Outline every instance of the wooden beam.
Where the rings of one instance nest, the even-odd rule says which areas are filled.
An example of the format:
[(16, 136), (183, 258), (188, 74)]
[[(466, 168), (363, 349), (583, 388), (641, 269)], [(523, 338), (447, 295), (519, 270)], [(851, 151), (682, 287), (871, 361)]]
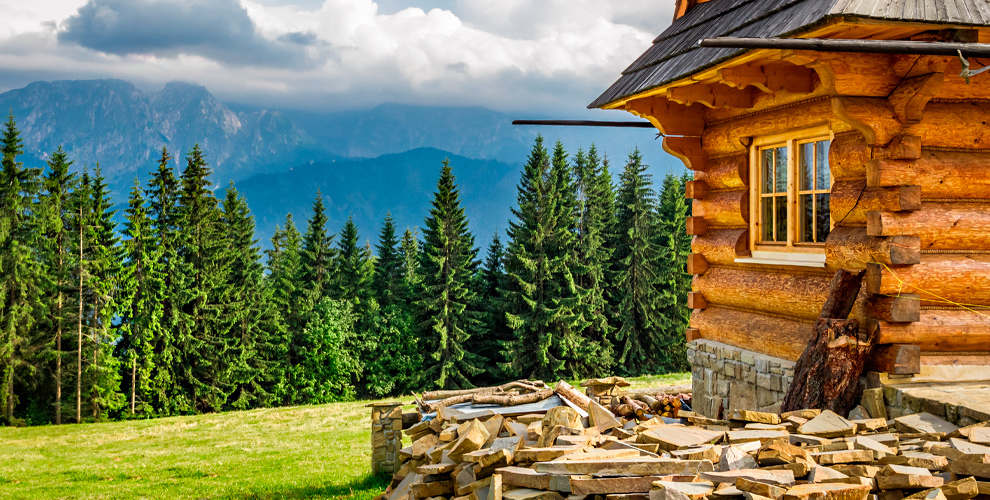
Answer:
[(707, 301), (702, 293), (693, 291), (688, 293), (687, 302), (689, 309), (706, 309), (708, 305)]
[(990, 317), (982, 311), (957, 309), (959, 310), (923, 310), (918, 321), (910, 323), (894, 323), (880, 320), (870, 322), (871, 333), (878, 344), (915, 344), (924, 352), (959, 352), (990, 351)]
[(837, 225), (865, 225), (867, 221), (867, 213), (873, 211), (885, 211), (889, 212), (918, 210), (922, 207), (920, 186), (876, 187), (867, 187), (865, 182), (859, 181), (834, 181), (830, 198), (830, 209), (833, 222)]
[(895, 296), (870, 296), (867, 302), (867, 308), (868, 314), (874, 318), (887, 322), (900, 323), (920, 321), (921, 314), (920, 297), (918, 294), (902, 294)]
[(990, 254), (925, 254), (921, 263), (912, 266), (894, 267), (877, 264), (867, 264), (866, 288), (868, 293), (882, 295), (896, 295), (906, 293), (920, 294), (922, 306), (932, 306), (949, 307), (961, 305), (968, 307), (990, 305)]
[(823, 303), (827, 300), (830, 277), (826, 275), (793, 273), (784, 271), (771, 271), (732, 267), (710, 267), (705, 274), (694, 277), (692, 284), (693, 291), (702, 293), (708, 303), (736, 308), (757, 310), (770, 314), (778, 314), (790, 317), (812, 320), (819, 317)]
[(702, 338), (700, 330), (697, 328), (690, 328), (690, 327), (685, 330), (685, 339), (687, 343), (689, 343)]
[(678, 137), (664, 136), (662, 143), (662, 148), (667, 152), (681, 160), (688, 169), (696, 171), (704, 171), (707, 167), (707, 154), (702, 145), (701, 137)]
[(868, 185), (874, 186), (921, 185), (924, 189), (924, 197), (930, 198), (990, 199), (990, 175), (987, 175), (987, 166), (990, 162), (990, 154), (982, 152), (924, 150), (916, 161), (880, 160), (871, 161), (866, 164)]
[(721, 228), (708, 230), (704, 235), (696, 236), (692, 242), (692, 251), (703, 255), (710, 264), (719, 264), (724, 265), (733, 264), (736, 258), (751, 256), (749, 247), (748, 228)]
[(748, 224), (750, 216), (749, 190), (729, 191), (709, 193), (704, 199), (694, 199), (692, 211), (693, 216), (703, 217), (711, 224), (723, 226), (744, 226)]
[(888, 158), (895, 160), (904, 159), (917, 159), (921, 157), (922, 151), (922, 147), (921, 138), (917, 136), (908, 135), (896, 136), (891, 143), (883, 150)]
[(909, 375), (921, 373), (921, 348), (916, 345), (894, 344), (876, 345), (867, 361), (866, 370), (899, 375)]
[(705, 234), (708, 228), (708, 222), (702, 217), (693, 216), (686, 219), (686, 229), (688, 235), (700, 236)]
[(839, 269), (865, 269), (868, 263), (882, 263), (888, 265), (911, 265), (921, 263), (921, 249), (920, 238), (913, 236), (897, 236), (888, 238), (869, 236), (865, 227), (836, 227), (830, 233), (827, 239), (825, 248), (827, 269), (834, 272)]
[(730, 309), (710, 305), (707, 309), (694, 311), (691, 316), (690, 324), (701, 331), (703, 338), (723, 343), (768, 355), (794, 361), (800, 356), (813, 332), (813, 323), (776, 316), (769, 316), (754, 312)]
[(695, 180), (704, 180), (711, 190), (736, 190), (748, 188), (749, 180), (749, 162), (748, 155), (733, 155), (709, 160), (705, 171), (695, 171)]
[(703, 255), (694, 253), (688, 255), (687, 264), (687, 273), (693, 275), (703, 275), (709, 268), (709, 263), (705, 260)]
[(694, 84), (685, 86), (670, 88), (667, 92), (667, 98), (674, 102), (685, 105), (689, 105), (697, 103), (710, 108), (737, 108), (748, 109), (753, 107), (753, 96), (751, 90), (742, 90), (719, 84)]
[(888, 98), (896, 116), (901, 123), (908, 124), (920, 123), (922, 112), (927, 104), (940, 90), (944, 77), (944, 73), (929, 73), (929, 74), (907, 79), (902, 82)]
[(695, 180), (691, 181), (687, 181), (685, 187), (685, 199), (701, 199), (705, 198), (709, 191), (707, 183), (702, 180)]
[(672, 102), (663, 97), (648, 97), (630, 101), (625, 105), (625, 109), (637, 116), (647, 119), (654, 124), (663, 135), (701, 136), (705, 127), (703, 106), (687, 106)]
[(990, 203), (982, 202), (926, 202), (921, 210), (908, 212), (867, 212), (867, 234), (875, 236), (917, 235), (920, 239), (921, 249), (954, 251), (975, 250), (981, 251), (990, 248)]

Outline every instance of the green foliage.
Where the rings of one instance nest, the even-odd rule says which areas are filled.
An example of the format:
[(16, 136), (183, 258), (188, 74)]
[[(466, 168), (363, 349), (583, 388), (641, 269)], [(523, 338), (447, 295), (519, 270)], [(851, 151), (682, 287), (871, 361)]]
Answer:
[(461, 206), (459, 192), (449, 161), (444, 161), (429, 217), (425, 219), (424, 240), (420, 254), (419, 273), (422, 279), (418, 285), (417, 317), (423, 354), (427, 355), (421, 377), (422, 385), (444, 389), (473, 388), (470, 379), (483, 371), (484, 357), (478, 353), (467, 351), (465, 347), (470, 338), (477, 333), (481, 323), (476, 306), (476, 293), (472, 288), (472, 279), (477, 265), (474, 238), (468, 228), (468, 221)]
[(292, 368), (295, 373), (293, 378), (297, 384), (297, 402), (305, 404), (318, 404), (352, 399), (356, 392), (351, 380), (361, 373), (361, 364), (353, 352), (353, 344), (357, 338), (354, 330), (355, 320), (351, 304), (347, 301), (324, 299), (314, 308), (311, 320), (301, 334), (297, 337), (299, 360)]
[(660, 226), (658, 233), (658, 246), (660, 250), (658, 285), (658, 308), (660, 315), (661, 344), (659, 366), (665, 371), (680, 371), (690, 368), (687, 361), (684, 333), (688, 325), (690, 311), (687, 306), (687, 295), (691, 290), (691, 276), (686, 271), (687, 258), (691, 251), (691, 238), (684, 229), (689, 211), (684, 195), (686, 177), (677, 177), (669, 173), (664, 177), (658, 208), (658, 214)]

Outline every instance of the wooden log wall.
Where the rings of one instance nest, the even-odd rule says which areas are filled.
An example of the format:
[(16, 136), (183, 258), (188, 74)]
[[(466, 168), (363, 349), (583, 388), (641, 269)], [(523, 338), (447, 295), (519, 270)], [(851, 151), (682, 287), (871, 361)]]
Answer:
[[(867, 270), (864, 289), (851, 316), (862, 320), (879, 345), (910, 344), (930, 352), (990, 351), (990, 310), (979, 309), (990, 302), (990, 99), (965, 100), (968, 87), (957, 84), (955, 74), (916, 65), (899, 69), (882, 65), (894, 73), (911, 71), (911, 78), (886, 78), (883, 84), (893, 87), (882, 92), (871, 89), (871, 77), (853, 74), (857, 71), (876, 71), (877, 65), (849, 66), (849, 55), (800, 55), (787, 61), (817, 71), (814, 87), (806, 99), (772, 107), (759, 107), (778, 100), (758, 94), (739, 110), (702, 109), (702, 102), (683, 99), (673, 104), (658, 96), (653, 103), (629, 104), (671, 136), (664, 139), (664, 149), (684, 161), (696, 174), (686, 191), (694, 209), (687, 231), (694, 236), (688, 269), (695, 277), (689, 302), (693, 308), (690, 336), (714, 340), (793, 360), (799, 357), (827, 294), (829, 278), (836, 269)], [(736, 262), (750, 255), (749, 230), (751, 204), (749, 154), (753, 138), (802, 130), (827, 124), (834, 135), (828, 155), (833, 182), (829, 206), (834, 227), (825, 243), (825, 269)], [(751, 81), (727, 82), (734, 88), (756, 88), (771, 96), (775, 94)], [(725, 71), (720, 75), (744, 80), (749, 73)], [(681, 88), (678, 95), (693, 95), (691, 88)]]

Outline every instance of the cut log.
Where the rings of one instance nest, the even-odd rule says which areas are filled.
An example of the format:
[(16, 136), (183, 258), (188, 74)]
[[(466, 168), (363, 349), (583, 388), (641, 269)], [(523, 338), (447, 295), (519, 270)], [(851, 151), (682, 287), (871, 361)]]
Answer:
[(867, 145), (861, 134), (857, 132), (851, 133), (837, 134), (831, 143), (829, 151), (829, 165), (832, 178), (836, 180), (859, 180), (867, 173), (867, 163), (871, 160), (874, 149)]
[(921, 123), (912, 127), (913, 132), (921, 137), (923, 145), (948, 148), (990, 149), (990, 123), (986, 119), (990, 114), (990, 102), (973, 100), (965, 102), (931, 102), (926, 107)]
[(840, 269), (860, 270), (866, 268), (866, 264), (871, 262), (892, 265), (910, 265), (919, 263), (921, 259), (921, 251), (920, 238), (913, 236), (896, 236), (888, 238), (877, 237), (868, 235), (866, 229), (862, 227), (837, 227), (832, 230), (827, 238), (825, 247), (827, 268), (833, 271)]
[(824, 118), (832, 116), (832, 104), (827, 100), (814, 100), (774, 112), (755, 114), (741, 119), (731, 120), (711, 125), (705, 128), (702, 137), (706, 151), (713, 156), (736, 154), (747, 150), (748, 138), (778, 133), (782, 130), (805, 128), (821, 124)]
[(884, 321), (870, 322), (871, 333), (875, 336), (877, 344), (915, 344), (923, 351), (941, 352), (962, 351), (990, 351), (990, 317), (981, 312), (961, 310), (923, 310), (917, 322), (911, 323), (897, 324)]
[(926, 202), (923, 209), (912, 212), (868, 212), (867, 217), (867, 234), (874, 236), (915, 235), (919, 237), (922, 250), (979, 250), (990, 248), (990, 203), (930, 203)]
[(863, 278), (863, 273), (840, 270), (835, 275), (831, 282), (827, 299), (821, 309), (821, 317), (815, 325), (814, 335), (796, 363), (794, 376), (780, 409), (785, 412), (808, 408), (828, 409), (845, 416), (855, 404), (855, 393), (860, 375), (870, 350), (870, 344), (861, 345), (858, 341), (859, 333), (859, 321), (846, 319), (851, 311), (859, 292)]
[(732, 227), (746, 226), (749, 220), (749, 191), (727, 191), (710, 193), (702, 200), (694, 200), (692, 204), (692, 216), (703, 217), (709, 225)]
[(502, 406), (512, 406), (533, 403), (541, 401), (551, 397), (555, 392), (551, 389), (547, 388), (537, 392), (526, 394), (509, 395), (489, 394), (477, 394), (472, 397), (475, 404), (496, 404)]
[(704, 296), (701, 292), (693, 292), (688, 292), (687, 303), (689, 309), (704, 309), (708, 307), (708, 303)]
[(702, 254), (693, 253), (688, 255), (686, 272), (689, 274), (696, 275), (704, 274), (709, 268), (709, 264)]
[(703, 217), (688, 217), (686, 221), (686, 233), (689, 235), (699, 236), (705, 234), (708, 228), (708, 224)]
[(749, 180), (749, 168), (748, 155), (732, 155), (708, 160), (708, 167), (704, 172), (695, 172), (695, 179), (706, 183), (708, 188), (712, 190), (735, 190), (747, 188)]
[[(813, 335), (814, 323), (765, 315), (758, 313), (711, 306), (706, 309), (692, 312), (690, 326), (699, 329), (703, 338), (793, 361), (799, 358), (807, 345), (808, 339)], [(754, 337), (752, 332), (761, 332), (761, 335)]]
[(956, 304), (977, 305), (990, 305), (990, 255), (982, 254), (926, 254), (918, 265), (902, 267), (887, 267), (876, 264), (868, 264), (865, 285), (868, 293), (893, 296), (904, 293), (914, 293), (920, 295), (922, 306), (951, 306)]
[(756, 310), (811, 320), (818, 318), (823, 304), (827, 297), (830, 280), (829, 276), (780, 272), (769, 272), (735, 268), (711, 267), (702, 275), (695, 277), (692, 283), (692, 290), (703, 294), (709, 304)]
[(696, 236), (692, 241), (692, 252), (703, 255), (707, 262), (711, 264), (733, 264), (736, 258), (751, 256), (749, 248), (749, 233), (747, 228), (719, 229), (713, 229), (706, 231), (704, 235)]
[(575, 389), (565, 381), (560, 380), (555, 387), (554, 390), (560, 397), (564, 398), (573, 403), (585, 411), (588, 411), (591, 400), (588, 396)]
[(887, 322), (915, 322), (920, 320), (921, 315), (920, 296), (916, 294), (902, 294), (898, 296), (871, 296), (867, 303), (867, 312), (872, 317)]
[(919, 159), (912, 161), (882, 160), (874, 160), (866, 164), (868, 182), (870, 186), (922, 185), (925, 198), (990, 199), (990, 176), (986, 176), (986, 166), (990, 161), (990, 154), (983, 152), (951, 152), (926, 149), (922, 151)]
[(694, 180), (692, 181), (687, 181), (685, 185), (685, 198), (690, 200), (697, 199), (703, 199), (708, 193), (710, 189), (704, 180)]
[(867, 370), (900, 375), (916, 374), (921, 372), (921, 351), (920, 346), (901, 344), (893, 345), (877, 345), (867, 362)]
[(867, 223), (867, 212), (876, 211), (886, 211), (890, 212), (905, 211), (912, 211), (921, 209), (921, 186), (877, 187), (867, 187), (865, 181), (835, 181), (833, 185), (830, 197), (831, 220), (837, 225), (854, 226), (861, 226)]

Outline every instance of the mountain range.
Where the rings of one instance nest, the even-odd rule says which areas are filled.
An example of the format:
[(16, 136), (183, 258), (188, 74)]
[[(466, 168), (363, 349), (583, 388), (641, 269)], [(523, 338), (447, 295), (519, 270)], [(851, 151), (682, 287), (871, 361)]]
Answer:
[[(373, 240), (382, 218), (390, 210), (401, 227), (422, 225), (442, 160), (449, 157), (462, 186), (462, 195), (480, 246), (498, 228), (505, 228), (515, 197), (514, 186), (536, 136), (541, 133), (550, 145), (560, 139), (570, 152), (594, 144), (612, 159), (614, 173), (633, 147), (639, 147), (655, 175), (683, 169), (677, 161), (663, 154), (649, 129), (604, 129), (557, 127), (513, 127), (510, 115), (480, 107), (416, 106), (386, 102), (371, 109), (323, 112), (265, 109), (242, 103), (223, 103), (201, 85), (183, 82), (169, 82), (162, 90), (144, 91), (124, 80), (96, 80), (39, 82), (0, 94), (0, 111), (14, 113), (25, 146), (24, 163), (41, 167), (50, 153), (62, 145), (77, 169), (101, 167), (118, 205), (123, 205), (135, 178), (143, 183), (156, 164), (163, 146), (168, 148), (181, 170), (183, 155), (197, 143), (203, 148), (218, 189), (233, 181), (247, 197), (258, 222), (259, 236), (266, 246), (276, 223), (280, 223), (288, 212), (294, 213), (297, 225), (302, 226), (318, 189), (326, 199), (332, 230), (340, 227), (348, 216), (354, 216), (364, 236)], [(546, 118), (538, 115), (516, 118)]]

